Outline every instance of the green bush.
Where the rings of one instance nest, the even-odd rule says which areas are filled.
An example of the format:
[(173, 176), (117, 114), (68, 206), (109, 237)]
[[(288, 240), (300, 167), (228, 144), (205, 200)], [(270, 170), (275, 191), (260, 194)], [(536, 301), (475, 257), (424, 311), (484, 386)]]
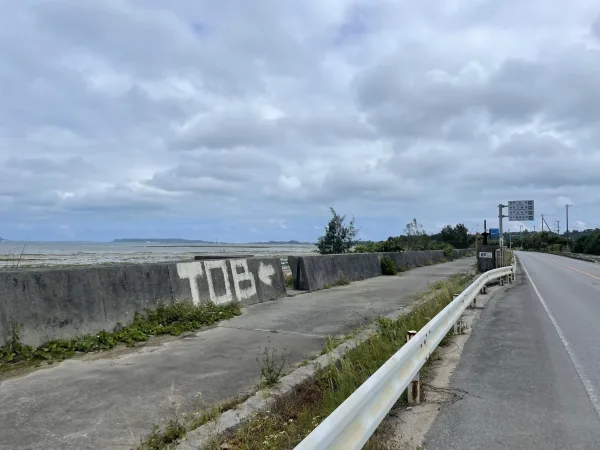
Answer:
[(396, 275), (397, 273), (397, 268), (395, 263), (390, 257), (386, 256), (385, 256), (381, 258), (381, 264), (382, 274), (385, 275)]
[(294, 278), (292, 274), (286, 274), (285, 277), (285, 284), (287, 288), (293, 289), (295, 286), (295, 282)]
[(212, 325), (220, 321), (230, 319), (241, 314), (240, 306), (236, 303), (224, 305), (205, 304), (197, 306), (178, 302), (171, 304), (159, 304), (154, 310), (147, 310), (144, 314), (136, 313), (131, 324), (124, 326), (118, 326), (113, 332), (103, 331), (93, 334), (88, 334), (69, 339), (56, 339), (44, 343), (37, 348), (21, 343), (20, 338), (21, 325), (13, 324), (12, 334), (4, 346), (0, 347), (0, 370), (7, 362), (12, 364), (27, 361), (59, 360), (72, 357), (78, 352), (82, 353), (109, 350), (120, 344), (134, 346), (136, 342), (147, 341), (151, 336), (164, 335), (172, 335), (177, 336), (185, 332), (194, 331), (206, 326)]
[(443, 250), (444, 254), (444, 257), (449, 260), (453, 259), (454, 255), (454, 247), (450, 244), (446, 243), (442, 245), (440, 249)]

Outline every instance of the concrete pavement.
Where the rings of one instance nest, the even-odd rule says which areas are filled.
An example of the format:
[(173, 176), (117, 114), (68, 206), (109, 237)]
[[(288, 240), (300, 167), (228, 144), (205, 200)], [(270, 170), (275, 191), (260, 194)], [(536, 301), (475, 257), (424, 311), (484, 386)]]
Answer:
[(465, 347), (450, 386), (466, 390), (470, 395), (453, 404), (444, 405), (425, 439), (427, 450), (496, 448), (501, 449), (600, 449), (600, 412), (598, 404), (600, 384), (600, 268), (596, 264), (545, 254), (517, 252), (520, 262), (516, 285), (489, 302)]
[(295, 365), (311, 354), (320, 352), (328, 335), (343, 335), (368, 322), (371, 318), (394, 311), (412, 302), (418, 292), (427, 288), (430, 283), (457, 273), (463, 273), (474, 269), (474, 258), (466, 258), (449, 263), (414, 269), (394, 277), (380, 277), (353, 283), (348, 286), (304, 294), (276, 301), (257, 304), (244, 308), (241, 316), (188, 337), (138, 349), (116, 358), (106, 357), (93, 360), (71, 360), (24, 376), (6, 380), (0, 384), (0, 450), (38, 449), (50, 450), (67, 449), (129, 449), (151, 430), (152, 424), (169, 418), (165, 402), (172, 391), (182, 412), (193, 408), (191, 400), (200, 391), (205, 405), (209, 406), (242, 393), (254, 390), (259, 381), (259, 369), (256, 359), (267, 345), (284, 350), (291, 365)]

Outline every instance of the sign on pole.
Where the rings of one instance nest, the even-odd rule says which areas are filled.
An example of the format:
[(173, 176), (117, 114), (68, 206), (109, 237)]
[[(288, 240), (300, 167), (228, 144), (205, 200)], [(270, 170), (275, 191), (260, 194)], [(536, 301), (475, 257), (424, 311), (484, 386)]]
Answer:
[(499, 239), (500, 235), (499, 228), (491, 228), (489, 229), (490, 239), (494, 240)]
[(508, 201), (508, 221), (531, 221), (535, 220), (534, 207), (534, 200), (520, 200), (516, 201)]

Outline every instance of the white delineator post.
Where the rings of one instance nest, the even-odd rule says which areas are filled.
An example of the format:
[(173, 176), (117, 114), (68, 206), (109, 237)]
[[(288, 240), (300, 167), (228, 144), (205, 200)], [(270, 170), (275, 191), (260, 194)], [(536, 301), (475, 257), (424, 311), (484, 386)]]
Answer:
[[(420, 404), (420, 392), (421, 394), (420, 385), (420, 375), (418, 371), (417, 373), (411, 382), (408, 386), (407, 390), (408, 398), (408, 404)], [(407, 342), (413, 337), (417, 334), (417, 331), (412, 330), (407, 332)]]

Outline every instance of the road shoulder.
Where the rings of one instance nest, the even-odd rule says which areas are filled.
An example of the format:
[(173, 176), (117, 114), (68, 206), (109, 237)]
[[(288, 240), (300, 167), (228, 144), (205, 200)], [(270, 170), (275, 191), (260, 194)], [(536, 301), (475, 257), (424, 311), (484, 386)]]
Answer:
[(473, 331), (450, 383), (450, 387), (469, 393), (458, 401), (443, 405), (431, 428), (426, 435), (424, 445), (428, 450), (443, 449), (518, 448), (560, 449), (571, 448), (591, 449), (600, 448), (600, 422), (569, 358), (557, 334), (526, 276), (521, 271), (514, 286), (508, 290), (504, 290), (490, 300)]

